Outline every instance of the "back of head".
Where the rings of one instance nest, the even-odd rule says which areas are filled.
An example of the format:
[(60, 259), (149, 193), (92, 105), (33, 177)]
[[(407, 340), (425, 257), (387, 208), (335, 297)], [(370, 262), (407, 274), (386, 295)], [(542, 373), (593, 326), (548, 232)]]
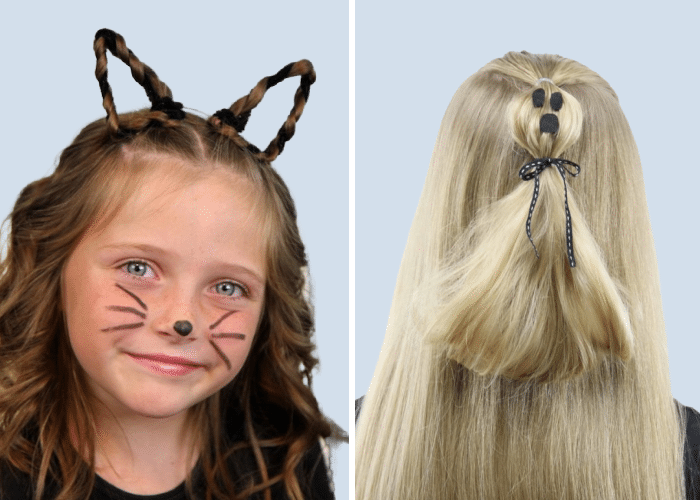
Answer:
[(578, 63), (557, 56), (510, 53), (474, 74), (457, 91), (444, 117), (399, 274), (384, 345), (357, 430), (357, 498), (681, 498), (680, 431), (670, 391), (659, 287), (640, 164), (635, 143), (614, 91), (600, 76)]

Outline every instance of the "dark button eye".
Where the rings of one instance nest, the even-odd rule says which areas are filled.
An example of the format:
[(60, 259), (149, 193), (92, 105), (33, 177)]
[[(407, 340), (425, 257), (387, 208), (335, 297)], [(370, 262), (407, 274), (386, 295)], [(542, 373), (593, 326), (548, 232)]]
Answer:
[(557, 116), (553, 114), (549, 113), (542, 116), (540, 122), (540, 129), (541, 133), (549, 133), (554, 134), (558, 132), (559, 126), (559, 122)]
[(545, 101), (545, 93), (544, 89), (540, 88), (538, 88), (532, 93), (533, 104), (535, 108), (539, 108), (543, 106)]
[(561, 93), (560, 92), (556, 92), (551, 95), (550, 102), (551, 107), (554, 111), (558, 111), (562, 108), (563, 102), (563, 98)]

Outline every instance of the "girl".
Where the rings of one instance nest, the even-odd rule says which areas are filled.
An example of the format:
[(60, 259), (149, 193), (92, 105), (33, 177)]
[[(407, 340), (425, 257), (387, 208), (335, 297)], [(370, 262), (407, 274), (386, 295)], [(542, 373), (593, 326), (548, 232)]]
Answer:
[(461, 85), (444, 117), (399, 274), (382, 353), (359, 418), (356, 443), (356, 491), (358, 499), (583, 499), (644, 498), (665, 499), (696, 498), (700, 419), (694, 410), (676, 405), (671, 394), (656, 263), (637, 149), (613, 89), (597, 74), (573, 61), (556, 56), (510, 53), (486, 66)]
[[(0, 437), (0, 498), (120, 498), (167, 493), (169, 498), (332, 498), (319, 441), (331, 432), (310, 389), (313, 366), (312, 313), (304, 292), (306, 257), (297, 227), (294, 205), (287, 188), (270, 164), (293, 135), (315, 78), (313, 67), (304, 59), (259, 82), (250, 94), (206, 120), (185, 112), (164, 83), (126, 47), (123, 37), (109, 30), (99, 30), (95, 37), (96, 73), (108, 118), (87, 125), (62, 154), (55, 173), (24, 188), (11, 215), (11, 233), (0, 282), (0, 413), (3, 431)], [(291, 113), (270, 145), (263, 152), (240, 136), (252, 111), (270, 87), (293, 75), (302, 77)], [(107, 78), (107, 50), (125, 62), (153, 105), (150, 109), (118, 115)]]

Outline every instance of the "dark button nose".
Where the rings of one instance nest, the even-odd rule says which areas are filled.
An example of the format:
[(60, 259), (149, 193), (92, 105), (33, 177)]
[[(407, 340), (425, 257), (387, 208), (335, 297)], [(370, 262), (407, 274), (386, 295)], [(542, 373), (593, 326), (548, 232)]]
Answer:
[(193, 328), (192, 324), (186, 320), (180, 320), (175, 322), (173, 328), (178, 334), (182, 336), (186, 336), (192, 332)]
[(556, 134), (559, 129), (559, 122), (557, 116), (553, 114), (549, 113), (542, 116), (540, 122), (540, 127), (541, 133), (547, 133)]

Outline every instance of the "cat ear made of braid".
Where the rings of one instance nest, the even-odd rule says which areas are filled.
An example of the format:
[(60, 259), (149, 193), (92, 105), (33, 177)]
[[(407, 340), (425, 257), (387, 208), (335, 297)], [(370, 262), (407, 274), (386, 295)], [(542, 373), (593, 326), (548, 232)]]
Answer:
[[(316, 81), (316, 76), (313, 66), (310, 61), (304, 59), (287, 65), (275, 74), (261, 79), (249, 94), (235, 101), (230, 107), (219, 110), (210, 117), (209, 123), (221, 133), (229, 138), (240, 147), (247, 150), (260, 161), (271, 162), (282, 152), (287, 141), (294, 135), (296, 122), (300, 119), (309, 96), (310, 86)], [(262, 100), (267, 90), (284, 80), (296, 76), (301, 76), (300, 83), (295, 93), (293, 106), (288, 116), (275, 137), (263, 151), (243, 138), (240, 134), (244, 130), (252, 111)]]
[(98, 81), (103, 99), (103, 106), (107, 114), (106, 120), (111, 131), (118, 135), (128, 135), (137, 131), (133, 129), (126, 129), (120, 126), (119, 119), (111, 87), (108, 82), (107, 59), (107, 50), (125, 63), (130, 69), (134, 80), (143, 87), (152, 106), (150, 112), (143, 123), (142, 127), (152, 123), (160, 123), (166, 125), (173, 125), (186, 117), (181, 103), (173, 101), (171, 89), (160, 80), (154, 70), (144, 63), (127, 47), (124, 38), (119, 34), (107, 28), (97, 31), (93, 45), (96, 58), (96, 66), (95, 75)]

